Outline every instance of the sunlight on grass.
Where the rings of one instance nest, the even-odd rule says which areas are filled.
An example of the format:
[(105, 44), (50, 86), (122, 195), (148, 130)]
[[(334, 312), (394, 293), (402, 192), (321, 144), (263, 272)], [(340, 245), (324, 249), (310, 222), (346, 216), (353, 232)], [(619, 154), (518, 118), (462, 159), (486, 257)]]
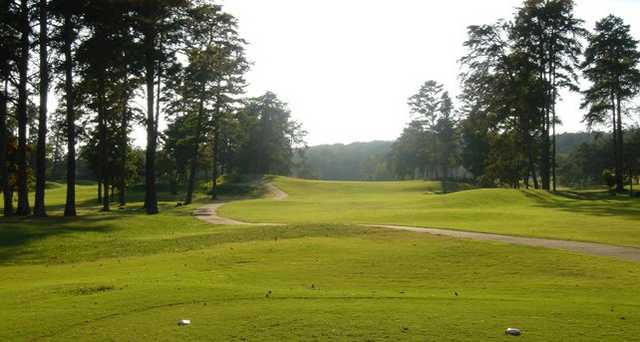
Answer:
[[(298, 223), (287, 226), (212, 226), (192, 217), (193, 207), (176, 207), (172, 197), (165, 194), (161, 215), (143, 215), (140, 201), (132, 202), (128, 209), (101, 214), (94, 200), (95, 187), (88, 185), (79, 187), (82, 216), (72, 219), (61, 218), (58, 208), (64, 200), (64, 188), (52, 187), (48, 192), (53, 217), (46, 219), (0, 219), (0, 319), (3, 323), (0, 340), (7, 341), (201, 340), (262, 340), (266, 341), (389, 340), (491, 340), (503, 338), (503, 330), (510, 325), (523, 328), (527, 340), (625, 341), (640, 333), (640, 294), (636, 289), (640, 276), (640, 264), (547, 249), (463, 240), (341, 224), (403, 217), (390, 215), (389, 206), (402, 213), (429, 219), (431, 213), (458, 212), (460, 217), (442, 216), (441, 220), (470, 220), (469, 205), (476, 206), (477, 219), (488, 220), (491, 212), (503, 211), (506, 216), (516, 212), (563, 212), (573, 206), (611, 204), (612, 208), (635, 210), (633, 205), (622, 200), (600, 199), (582, 204), (569, 196), (554, 196), (542, 193), (504, 190), (473, 190), (441, 195), (439, 184), (426, 182), (348, 183), (317, 182), (278, 178), (274, 182), (291, 195), (283, 201), (247, 200), (228, 205), (229, 212), (257, 219), (287, 217)], [(191, 327), (178, 327), (178, 319), (192, 319)], [(418, 207), (427, 212), (417, 216)], [(142, 199), (141, 192), (132, 197)]]
[(362, 223), (392, 224), (456, 229), (526, 236), (597, 242), (621, 245), (640, 246), (640, 205), (637, 200), (622, 196), (616, 197), (593, 192), (583, 193), (562, 192), (555, 195), (543, 191), (502, 189), (474, 189), (442, 194), (439, 182), (412, 181), (404, 182), (334, 182), (302, 180), (282, 177), (276, 179), (275, 184), (291, 195), (285, 201), (273, 203), (268, 200), (249, 200), (226, 205), (220, 211), (223, 215), (236, 219), (253, 222), (326, 223), (350, 224)]

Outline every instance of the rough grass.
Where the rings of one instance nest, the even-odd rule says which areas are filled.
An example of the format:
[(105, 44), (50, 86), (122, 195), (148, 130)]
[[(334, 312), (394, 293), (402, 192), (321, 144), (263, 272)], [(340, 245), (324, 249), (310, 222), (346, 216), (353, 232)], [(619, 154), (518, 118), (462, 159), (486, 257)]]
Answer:
[(605, 192), (560, 192), (554, 195), (546, 192), (529, 190), (493, 189), (474, 189), (442, 194), (440, 183), (419, 181), (399, 182), (332, 182), (301, 180), (288, 178), (276, 178), (275, 184), (291, 195), (284, 201), (274, 203), (267, 200), (252, 200), (234, 203), (223, 207), (220, 213), (231, 218), (254, 222), (329, 223), (344, 224), (365, 223), (392, 224), (457, 229), (515, 235), (597, 242), (640, 247), (640, 199), (632, 199), (626, 196), (612, 196)]
[[(510, 325), (524, 329), (523, 341), (629, 341), (640, 334), (640, 264), (553, 250), (463, 240), (331, 223), (318, 223), (309, 215), (308, 222), (280, 227), (212, 226), (194, 219), (188, 207), (175, 207), (174, 198), (163, 194), (162, 214), (150, 217), (142, 214), (139, 201), (126, 210), (100, 214), (93, 203), (94, 187), (82, 186), (79, 193), (83, 216), (73, 220), (56, 217), (64, 189), (50, 189), (51, 219), (0, 219), (0, 340), (5, 341), (200, 341), (204, 340), (227, 341), (485, 341), (509, 339), (502, 332)], [(433, 196), (444, 199), (453, 195), (426, 195), (426, 191), (439, 192), (438, 184), (410, 183), (381, 183), (319, 184), (325, 191), (342, 194), (355, 206), (370, 197), (374, 203), (388, 192), (398, 200)], [(346, 206), (345, 201), (321, 194), (311, 183), (308, 190), (319, 206)], [(297, 201), (305, 187), (294, 180), (278, 179), (278, 184), (293, 195), (283, 202)], [(192, 319), (192, 326), (178, 327), (177, 320)], [(271, 205), (279, 211), (280, 202), (254, 201)], [(256, 215), (250, 206), (244, 215)]]

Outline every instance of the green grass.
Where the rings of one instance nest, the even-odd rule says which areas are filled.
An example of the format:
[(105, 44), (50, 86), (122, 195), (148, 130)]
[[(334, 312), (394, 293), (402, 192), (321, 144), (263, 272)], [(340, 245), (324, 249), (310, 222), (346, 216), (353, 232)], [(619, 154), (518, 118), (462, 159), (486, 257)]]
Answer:
[(543, 191), (500, 189), (479, 189), (440, 194), (440, 183), (419, 181), (399, 182), (330, 182), (302, 180), (287, 178), (276, 178), (275, 184), (291, 195), (287, 200), (275, 203), (264, 199), (239, 202), (223, 207), (220, 213), (231, 218), (254, 222), (322, 223), (348, 224), (371, 223), (405, 225), (455, 229), (525, 236), (596, 242), (640, 247), (640, 200), (622, 196), (611, 196), (605, 192), (560, 192), (557, 196)]
[[(253, 226), (212, 226), (191, 217), (192, 208), (175, 207), (176, 198), (164, 194), (160, 216), (147, 216), (141, 213), (140, 202), (133, 202), (128, 210), (100, 213), (94, 203), (94, 186), (79, 186), (82, 217), (74, 219), (59, 218), (65, 188), (49, 189), (51, 219), (0, 219), (0, 341), (176, 341), (286, 341), (470, 341), (510, 340), (502, 332), (511, 325), (525, 330), (519, 341), (629, 341), (640, 334), (640, 264), (553, 250), (455, 239), (341, 224), (325, 214), (326, 224), (309, 215), (308, 222), (277, 227)], [(407, 201), (433, 196), (445, 201), (453, 195), (425, 194), (440, 191), (437, 183), (408, 182), (404, 183), (308, 183), (309, 202), (329, 208), (364, 205), (359, 201)], [(262, 207), (269, 204), (277, 211), (304, 199), (305, 183), (280, 177), (277, 184), (293, 195), (283, 202), (261, 200), (229, 205), (238, 216), (260, 218)], [(192, 319), (192, 326), (177, 327), (178, 319)], [(290, 210), (302, 210), (302, 203)], [(240, 215), (241, 206), (250, 206)]]

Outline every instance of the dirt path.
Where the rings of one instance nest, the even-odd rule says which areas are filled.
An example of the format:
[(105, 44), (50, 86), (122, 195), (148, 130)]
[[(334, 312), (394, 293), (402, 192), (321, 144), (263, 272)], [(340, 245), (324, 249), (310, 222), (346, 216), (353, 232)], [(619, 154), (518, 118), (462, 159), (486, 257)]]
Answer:
[[(219, 216), (217, 210), (229, 201), (219, 201), (217, 202), (211, 203), (198, 208), (194, 212), (194, 217), (212, 224), (221, 225), (241, 225), (264, 226), (282, 225), (283, 224), (269, 223), (249, 223)], [(284, 192), (272, 184), (268, 182), (265, 186), (267, 190), (271, 195), (273, 199), (279, 201), (287, 198), (288, 194)]]
[(228, 202), (217, 202), (205, 205), (195, 210), (194, 215), (197, 218), (212, 224), (221, 225), (268, 225), (266, 224), (260, 224), (244, 222), (222, 217), (217, 214), (217, 210), (223, 205)]
[(618, 246), (595, 243), (582, 242), (563, 240), (558, 240), (501, 235), (488, 233), (482, 233), (430, 228), (413, 227), (390, 225), (368, 225), (366, 226), (373, 227), (408, 231), (459, 238), (488, 241), (498, 241), (513, 244), (549, 248), (580, 252), (586, 254), (601, 256), (608, 256), (633, 261), (640, 262), (640, 248)]
[(274, 200), (283, 200), (287, 198), (288, 194), (277, 187), (271, 183), (266, 183), (266, 188), (270, 194), (272, 194)]

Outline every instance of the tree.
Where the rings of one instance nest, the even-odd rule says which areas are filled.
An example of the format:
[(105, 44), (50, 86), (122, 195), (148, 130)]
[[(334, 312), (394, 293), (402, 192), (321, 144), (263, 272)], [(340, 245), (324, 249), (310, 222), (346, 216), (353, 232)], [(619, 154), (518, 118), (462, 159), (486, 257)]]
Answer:
[(126, 203), (127, 182), (130, 178), (129, 166), (131, 157), (129, 155), (130, 146), (129, 141), (130, 123), (141, 116), (136, 108), (128, 104), (135, 95), (136, 88), (140, 86), (141, 66), (138, 56), (140, 45), (133, 39), (131, 29), (133, 25), (133, 19), (130, 14), (129, 7), (123, 7), (113, 23), (113, 41), (115, 53), (112, 60), (112, 76), (111, 87), (113, 114), (118, 122), (114, 124), (114, 130), (117, 152), (114, 157), (118, 164), (115, 168), (114, 186), (116, 182), (119, 192), (119, 207), (124, 207)]
[[(426, 131), (433, 132), (438, 120), (438, 109), (441, 104), (441, 94), (443, 90), (443, 85), (431, 80), (424, 83), (421, 87), (418, 93), (409, 98), (408, 103), (411, 113), (416, 116), (416, 121), (422, 124)], [(436, 148), (437, 138), (434, 134), (430, 134), (426, 142), (425, 151), (425, 166), (424, 170), (426, 179), (427, 170), (427, 166), (431, 166), (431, 174), (436, 174), (436, 169), (432, 168), (436, 163)]]
[(157, 198), (155, 162), (157, 145), (159, 113), (154, 111), (155, 100), (155, 83), (158, 76), (158, 68), (163, 59), (167, 59), (168, 45), (172, 41), (167, 39), (173, 31), (178, 28), (174, 20), (176, 16), (175, 10), (188, 6), (187, 0), (142, 0), (135, 3), (133, 9), (135, 13), (136, 21), (135, 29), (142, 35), (142, 56), (146, 93), (146, 117), (145, 124), (147, 132), (147, 142), (145, 164), (145, 207), (147, 214), (158, 214), (158, 202)]
[(48, 27), (48, 4), (46, 0), (39, 0), (39, 19), (40, 23), (39, 40), (40, 68), (40, 73), (39, 96), (40, 100), (39, 107), (38, 132), (36, 158), (36, 182), (34, 212), (34, 216), (46, 217), (45, 202), (46, 164), (46, 158), (47, 112), (47, 107), (49, 88), (49, 71), (48, 50), (49, 46), (48, 37), (49, 32)]
[(4, 1), (0, 10), (0, 81), (2, 85), (2, 92), (0, 94), (0, 186), (3, 192), (3, 215), (7, 217), (13, 215), (12, 187), (10, 183), (9, 160), (8, 156), (10, 133), (8, 123), (9, 85), (11, 72), (13, 71), (12, 61), (16, 60), (17, 43), (15, 15), (13, 5), (14, 1)]
[[(489, 153), (489, 143), (488, 139), (489, 131), (489, 123), (486, 112), (481, 109), (477, 103), (474, 103), (473, 99), (469, 98), (469, 102), (463, 106), (462, 111), (466, 117), (460, 121), (461, 139), (460, 143), (461, 147), (461, 164), (467, 170), (478, 180), (485, 172), (486, 161)], [(465, 100), (465, 94), (460, 97)]]
[(297, 146), (303, 144), (303, 139), (306, 134), (299, 123), (291, 119), (291, 114), (286, 104), (279, 99), (275, 93), (268, 92), (261, 96), (247, 99), (237, 113), (239, 125), (243, 130), (240, 134), (243, 140), (239, 142), (238, 151), (230, 166), (240, 173), (263, 174), (289, 174), (296, 145)]
[(509, 130), (513, 130), (513, 114), (518, 115), (519, 111), (513, 110), (514, 98), (512, 83), (514, 72), (510, 56), (512, 48), (508, 35), (510, 28), (510, 24), (499, 21), (492, 25), (468, 26), (468, 38), (463, 45), (467, 48), (467, 54), (459, 60), (463, 70), (461, 74), (462, 92), (460, 99), (462, 103), (462, 156), (463, 164), (475, 177), (486, 185), (494, 185), (496, 180), (488, 176), (489, 172), (494, 166), (489, 163), (500, 161), (493, 158), (489, 158), (492, 153), (492, 143), (495, 139), (496, 134), (504, 134)]
[[(118, 68), (118, 74), (121, 79), (121, 83), (117, 87), (120, 93), (120, 105), (118, 108), (120, 112), (119, 143), (120, 159), (119, 170), (120, 174), (118, 188), (119, 186), (119, 201), (120, 207), (126, 206), (126, 194), (128, 174), (129, 146), (129, 139), (130, 125), (136, 111), (128, 104), (133, 95), (138, 84), (135, 77), (136, 70), (134, 64), (130, 58), (131, 55), (129, 49), (133, 47), (129, 43), (128, 37), (125, 36), (124, 42), (125, 44), (122, 48), (121, 53), (120, 68)], [(133, 73), (134, 78), (130, 79)]]
[(443, 91), (443, 86), (437, 82), (431, 80), (424, 83), (421, 87), (418, 93), (409, 98), (408, 103), (411, 113), (418, 116), (417, 122), (421, 123), (424, 127), (425, 131), (433, 133), (428, 135), (426, 150), (426, 165), (438, 166), (432, 169), (432, 174), (442, 179), (446, 179), (451, 162), (451, 158), (452, 154), (455, 149), (455, 122), (453, 116), (453, 105), (448, 93), (449, 92)]
[(191, 203), (197, 174), (197, 165), (202, 145), (209, 129), (212, 148), (212, 196), (215, 200), (217, 192), (217, 182), (219, 165), (218, 154), (220, 143), (221, 129), (224, 114), (228, 114), (232, 108), (230, 106), (236, 101), (235, 96), (242, 92), (244, 85), (243, 75), (249, 67), (244, 56), (244, 41), (239, 36), (236, 28), (237, 24), (234, 17), (221, 11), (221, 7), (214, 5), (203, 5), (188, 9), (185, 24), (184, 53), (188, 60), (183, 72), (178, 74), (184, 80), (173, 82), (180, 90), (173, 102), (173, 108), (183, 112), (193, 132), (189, 179), (185, 203)]
[[(464, 69), (462, 73), (464, 115), (468, 118), (473, 115), (474, 119), (466, 122), (466, 137), (481, 137), (487, 146), (493, 145), (505, 151), (506, 146), (498, 146), (497, 143), (512, 144), (511, 153), (503, 156), (505, 160), (500, 160), (501, 155), (488, 151), (487, 167), (491, 170), (501, 172), (489, 172), (494, 176), (502, 175), (510, 185), (519, 186), (512, 181), (513, 175), (521, 175), (526, 187), (532, 179), (534, 187), (539, 188), (537, 168), (539, 168), (543, 189), (556, 189), (556, 142), (555, 125), (559, 122), (555, 111), (558, 89), (577, 90), (577, 60), (581, 51), (579, 37), (583, 35), (582, 21), (573, 17), (573, 0), (528, 0), (517, 11), (514, 22), (499, 21), (492, 25), (470, 26), (468, 30), (468, 39), (464, 44), (469, 51), (460, 61)], [(474, 130), (470, 125), (473, 121), (482, 124), (482, 131)], [(508, 173), (502, 172), (509, 167), (515, 168)], [(476, 160), (474, 169), (480, 169)], [(499, 163), (493, 166), (488, 163)]]
[(442, 179), (445, 180), (449, 178), (449, 170), (453, 162), (453, 156), (457, 148), (456, 123), (453, 113), (454, 110), (452, 101), (447, 91), (442, 93), (440, 102), (441, 104), (439, 109), (440, 115), (434, 128), (437, 139), (438, 151), (437, 161), (440, 166)]
[(62, 76), (63, 81), (58, 84), (57, 92), (63, 94), (64, 117), (63, 122), (67, 146), (66, 165), (66, 195), (64, 217), (76, 217), (75, 188), (76, 182), (76, 143), (77, 135), (76, 122), (78, 114), (76, 109), (77, 95), (74, 83), (75, 55), (74, 45), (78, 38), (78, 32), (81, 26), (79, 22), (87, 2), (83, 0), (76, 0), (72, 2), (61, 0), (51, 0), (51, 14), (62, 25), (55, 32), (52, 42), (61, 56), (57, 61), (56, 72)]
[(190, 49), (191, 56), (197, 55), (190, 67), (195, 67), (200, 77), (200, 93), (205, 96), (209, 93), (214, 101), (211, 113), (212, 140), (212, 184), (211, 195), (214, 200), (217, 196), (217, 187), (220, 163), (219, 162), (222, 127), (225, 114), (229, 114), (233, 109), (231, 105), (237, 101), (236, 96), (242, 93), (245, 84), (244, 75), (249, 67), (244, 54), (244, 46), (246, 42), (238, 35), (236, 18), (221, 11), (220, 6), (210, 5), (203, 5), (194, 8), (189, 11), (191, 26), (188, 34), (189, 40), (188, 45), (195, 47), (199, 45), (199, 49)]
[[(192, 171), (195, 177), (195, 172), (193, 169), (193, 158), (196, 162), (209, 161), (200, 153), (201, 147), (191, 142), (195, 138), (194, 134), (193, 120), (195, 116), (190, 113), (184, 112), (182, 115), (176, 115), (171, 123), (169, 123), (167, 128), (163, 133), (163, 153), (168, 162), (170, 161), (171, 165), (165, 165), (165, 173), (170, 177), (169, 182), (171, 186), (171, 192), (177, 194), (179, 185), (185, 184), (187, 177), (187, 170)], [(193, 194), (195, 183), (195, 178), (193, 178), (193, 185), (187, 182), (188, 187), (185, 202), (189, 204), (189, 193)], [(199, 154), (194, 158), (193, 154), (194, 146), (197, 146)], [(183, 100), (175, 103), (184, 104)], [(168, 109), (170, 114), (172, 105)], [(198, 131), (196, 136), (200, 135)]]
[(511, 32), (511, 38), (514, 42), (515, 49), (524, 54), (531, 63), (535, 65), (538, 72), (538, 78), (542, 83), (544, 91), (542, 113), (543, 117), (541, 129), (542, 137), (541, 169), (542, 187), (547, 190), (551, 189), (551, 180), (553, 184), (553, 190), (556, 190), (555, 170), (556, 166), (556, 125), (558, 121), (556, 113), (556, 104), (558, 97), (558, 90), (564, 88), (574, 91), (578, 91), (577, 80), (578, 59), (582, 49), (579, 38), (587, 33), (582, 27), (583, 21), (574, 17), (573, 13), (575, 5), (573, 0), (525, 0), (523, 6), (519, 8)]
[(625, 135), (625, 145), (624, 154), (625, 166), (628, 171), (628, 179), (630, 186), (630, 195), (635, 196), (632, 188), (633, 184), (637, 177), (640, 171), (640, 127), (636, 126), (629, 130)]
[(582, 66), (585, 77), (592, 82), (592, 86), (583, 92), (584, 96), (582, 107), (590, 109), (584, 118), (590, 128), (595, 124), (606, 122), (606, 115), (610, 110), (613, 131), (616, 192), (624, 191), (624, 180), (622, 104), (636, 95), (640, 90), (640, 73), (638, 66), (640, 59), (640, 53), (637, 47), (639, 42), (631, 36), (629, 25), (625, 25), (621, 18), (610, 15), (597, 22), (594, 34), (590, 36), (588, 46), (585, 52), (585, 60)]
[(404, 129), (400, 137), (392, 144), (390, 155), (391, 164), (395, 175), (402, 179), (414, 179), (420, 170), (422, 174), (426, 174), (428, 166), (427, 163), (427, 141), (431, 140), (431, 132), (425, 132), (422, 122), (414, 120)]
[[(110, 175), (111, 165), (108, 152), (108, 142), (110, 134), (109, 123), (113, 118), (108, 101), (108, 87), (111, 83), (113, 67), (112, 61), (117, 55), (113, 38), (115, 29), (112, 20), (120, 14), (116, 8), (107, 3), (100, 3), (89, 6), (83, 16), (84, 23), (91, 33), (89, 37), (82, 42), (78, 49), (77, 60), (80, 67), (79, 74), (83, 77), (78, 89), (83, 96), (84, 104), (88, 109), (96, 114), (95, 119), (97, 130), (95, 135), (98, 139), (96, 143), (98, 154), (96, 159), (99, 163), (99, 181), (103, 184), (105, 189), (109, 189), (111, 179)], [(102, 196), (102, 211), (110, 211), (110, 203), (109, 196)]]
[(19, 18), (18, 31), (20, 36), (19, 49), (19, 54), (17, 68), (19, 73), (18, 88), (17, 120), (18, 122), (18, 151), (17, 155), (18, 169), (17, 180), (18, 194), (18, 201), (17, 214), (21, 216), (29, 215), (31, 210), (29, 204), (28, 194), (27, 153), (27, 138), (28, 110), (27, 106), (28, 98), (28, 87), (29, 55), (31, 30), (30, 19), (30, 5), (28, 0), (20, 0)]
[(559, 179), (562, 184), (569, 186), (580, 186), (597, 185), (601, 184), (601, 178), (602, 172), (612, 166), (610, 159), (610, 152), (612, 148), (612, 140), (607, 137), (604, 136), (589, 143), (582, 143), (575, 147), (562, 161), (559, 168)]

